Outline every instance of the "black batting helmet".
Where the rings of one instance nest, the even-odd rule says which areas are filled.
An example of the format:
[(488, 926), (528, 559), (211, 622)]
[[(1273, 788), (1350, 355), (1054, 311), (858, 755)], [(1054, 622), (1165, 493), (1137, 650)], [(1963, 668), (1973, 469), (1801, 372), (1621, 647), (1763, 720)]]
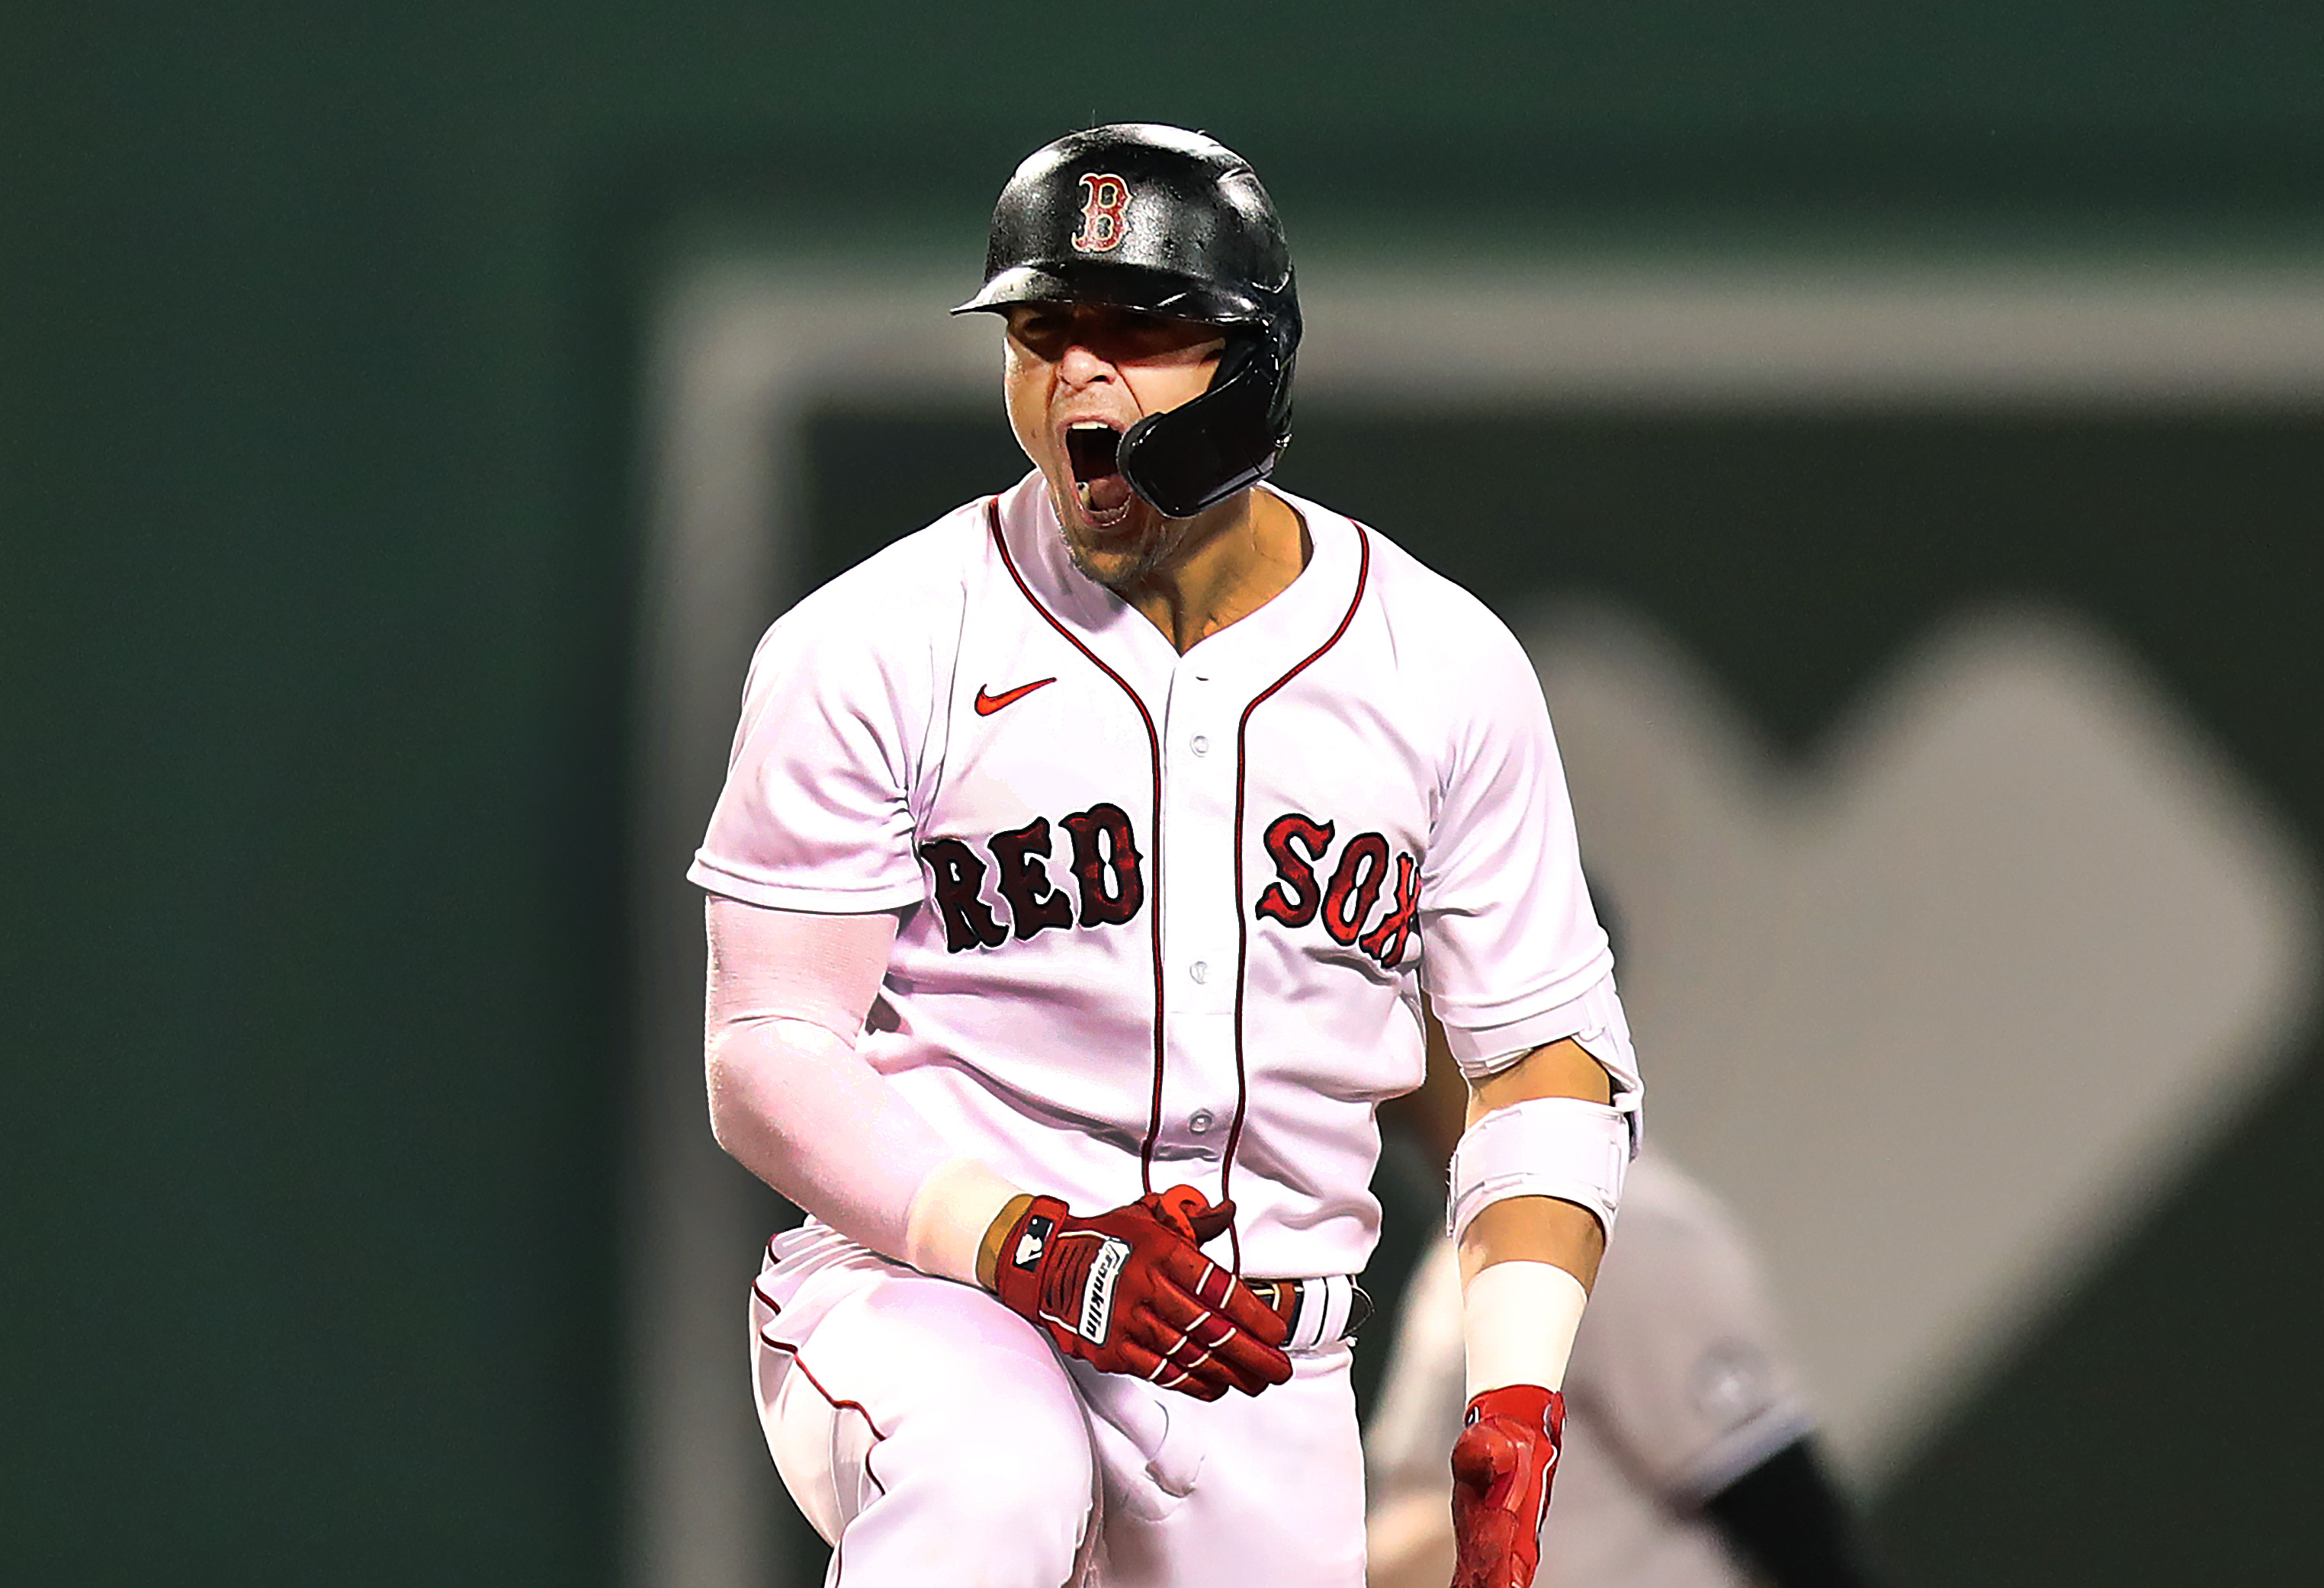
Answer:
[(1217, 325), (1228, 333), (1228, 346), (1207, 391), (1177, 409), (1141, 419), (1121, 438), (1117, 466), (1134, 491), (1170, 518), (1190, 518), (1269, 474), (1290, 435), (1291, 386), (1301, 323), (1289, 254), (1274, 207), (1249, 162), (1207, 135), (1158, 124), (1121, 124), (1070, 134), (1028, 156), (1004, 188), (994, 211), (982, 290), (953, 311), (996, 310), (1021, 302), (1090, 302)]

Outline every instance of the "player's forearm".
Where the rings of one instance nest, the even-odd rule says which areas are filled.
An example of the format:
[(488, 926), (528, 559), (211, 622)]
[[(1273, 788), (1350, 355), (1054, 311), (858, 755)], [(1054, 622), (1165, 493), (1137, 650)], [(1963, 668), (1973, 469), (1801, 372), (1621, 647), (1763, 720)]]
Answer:
[(1552, 1264), (1575, 1278), (1586, 1290), (1593, 1285), (1605, 1246), (1604, 1232), (1594, 1214), (1572, 1203), (1551, 1197), (1525, 1196), (1492, 1204), (1481, 1211), (1467, 1227), (1458, 1247), (1464, 1285), (1489, 1264), (1520, 1260)]
[[(1517, 1063), (1472, 1082), (1469, 1132), (1498, 1131), (1512, 1109), (1580, 1103), (1601, 1110), (1601, 1118), (1568, 1120), (1561, 1111), (1536, 1119), (1528, 1108), (1517, 1137), (1504, 1140), (1477, 1159), (1456, 1159), (1456, 1209), (1470, 1393), (1516, 1383), (1557, 1390), (1604, 1247), (1604, 1223), (1615, 1188), (1574, 1184), (1572, 1196), (1591, 1193), (1591, 1206), (1556, 1195), (1518, 1194), (1537, 1161), (1528, 1149), (1537, 1146), (1587, 1166), (1591, 1132), (1603, 1127), (1602, 1111), (1611, 1105), (1611, 1081), (1606, 1070), (1577, 1044), (1568, 1039), (1536, 1049)], [(1477, 1205), (1464, 1199), (1486, 1195), (1462, 1183), (1473, 1177), (1495, 1194)], [(1553, 1168), (1547, 1189), (1565, 1190)]]
[(808, 1021), (760, 1019), (714, 1029), (706, 1047), (706, 1076), (712, 1128), (720, 1146), (752, 1173), (811, 1214), (872, 1250), (903, 1258), (911, 1203), (921, 1184), (953, 1155), (930, 1125), (833, 1033)]
[(714, 896), (706, 914), (709, 968), (706, 1016), (706, 1077), (713, 1131), (723, 1148), (755, 1175), (832, 1227), (870, 1248), (944, 1278), (973, 1279), (979, 1241), (1017, 1189), (976, 1159), (961, 1156), (899, 1091), (855, 1051), (854, 1039), (877, 987), (893, 931), (892, 918), (820, 915), (767, 909)]
[[(1483, 1205), (1461, 1233), (1460, 1254), (1464, 1285), (1489, 1264), (1516, 1260), (1552, 1263), (1573, 1276), (1586, 1288), (1593, 1283), (1604, 1246), (1604, 1230), (1596, 1214), (1576, 1203), (1544, 1196), (1518, 1196)], [(1569, 1039), (1540, 1048), (1517, 1064), (1476, 1080), (1471, 1086), (1466, 1122), (1471, 1129), (1499, 1111), (1537, 1099), (1565, 1098), (1610, 1105), (1613, 1085), (1605, 1068), (1577, 1043)]]
[(1603, 1247), (1603, 1233), (1593, 1215), (1572, 1204), (1546, 1197), (1524, 1197), (1494, 1204), (1479, 1214), (1462, 1236), (1459, 1254), (1462, 1270), (1466, 1380), (1469, 1395), (1504, 1385), (1528, 1384), (1559, 1390)]
[(742, 1021), (715, 1031), (707, 1046), (706, 1070), (713, 1131), (724, 1149), (766, 1183), (852, 1240), (939, 1277), (967, 1281), (974, 1278), (980, 1244), (1020, 1193), (979, 1160), (956, 1154), (915, 1108), (834, 1034), (803, 1020)]

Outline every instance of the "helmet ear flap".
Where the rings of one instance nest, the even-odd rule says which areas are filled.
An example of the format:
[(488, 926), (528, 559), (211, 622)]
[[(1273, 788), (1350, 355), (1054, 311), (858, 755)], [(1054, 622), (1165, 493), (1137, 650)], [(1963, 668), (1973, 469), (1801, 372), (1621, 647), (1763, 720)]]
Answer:
[(1139, 420), (1125, 433), (1119, 447), (1117, 466), (1133, 491), (1169, 519), (1191, 519), (1269, 474), (1289, 436), (1289, 384), (1294, 356), (1279, 321), (1253, 335), (1231, 337), (1208, 390), (1182, 406)]

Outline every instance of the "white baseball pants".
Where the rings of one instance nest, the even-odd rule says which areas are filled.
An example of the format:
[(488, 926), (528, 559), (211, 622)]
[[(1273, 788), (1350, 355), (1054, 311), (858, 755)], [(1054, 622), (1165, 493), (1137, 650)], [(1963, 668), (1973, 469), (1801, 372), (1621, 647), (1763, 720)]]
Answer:
[(1211, 1404), (1063, 1359), (1035, 1328), (984, 1292), (888, 1261), (813, 1223), (776, 1239), (752, 1296), (754, 1387), (769, 1448), (792, 1496), (835, 1552), (827, 1583), (836, 1588), (1218, 1588), (1247, 1582), (1279, 1588), (1363, 1588), (1362, 1460), (1343, 1343), (1294, 1355), (1295, 1378), (1254, 1398), (1233, 1394)]

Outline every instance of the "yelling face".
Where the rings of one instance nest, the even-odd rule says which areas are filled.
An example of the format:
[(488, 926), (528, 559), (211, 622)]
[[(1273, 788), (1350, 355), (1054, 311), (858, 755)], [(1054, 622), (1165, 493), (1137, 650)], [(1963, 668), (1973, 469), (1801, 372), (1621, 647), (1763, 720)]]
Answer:
[(1167, 563), (1190, 531), (1192, 521), (1172, 521), (1134, 494), (1115, 463), (1120, 436), (1141, 418), (1177, 407), (1207, 390), (1225, 346), (1216, 327), (1093, 304), (1019, 304), (1008, 310), (1005, 373), (1007, 403), (1015, 437), (1048, 484), (1069, 554), (1081, 572), (1117, 591), (1128, 591)]

